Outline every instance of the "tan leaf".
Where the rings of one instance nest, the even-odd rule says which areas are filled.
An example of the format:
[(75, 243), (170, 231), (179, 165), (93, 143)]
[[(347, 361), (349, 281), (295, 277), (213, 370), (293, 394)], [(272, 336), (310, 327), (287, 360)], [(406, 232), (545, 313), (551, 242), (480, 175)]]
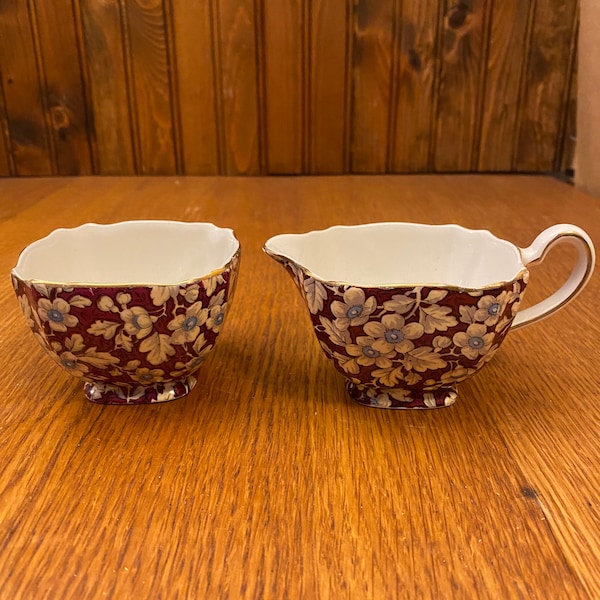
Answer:
[(150, 363), (154, 365), (159, 365), (167, 360), (169, 356), (175, 355), (175, 351), (170, 342), (170, 336), (164, 334), (160, 334), (156, 332), (142, 341), (139, 347), (141, 352), (147, 353), (147, 358)]
[(390, 367), (385, 369), (377, 369), (372, 372), (372, 376), (377, 378), (379, 382), (388, 387), (393, 387), (397, 386), (399, 382), (403, 380), (403, 372), (401, 367)]
[(423, 302), (430, 304), (436, 304), (447, 296), (447, 290), (434, 290), (436, 289), (430, 291), (427, 297)]
[(425, 333), (430, 334), (437, 330), (442, 331), (447, 331), (449, 327), (454, 327), (457, 323), (455, 317), (450, 314), (452, 309), (449, 307), (441, 307), (438, 305), (433, 305), (421, 309), (420, 322), (423, 325)]
[(103, 321), (97, 321), (90, 326), (87, 331), (92, 335), (101, 336), (107, 340), (112, 339), (116, 334), (121, 324), (119, 323), (101, 320)]
[(383, 305), (385, 310), (401, 314), (405, 314), (411, 310), (415, 304), (416, 300), (405, 295), (394, 295), (391, 300), (386, 301)]
[(313, 314), (318, 313), (323, 307), (323, 301), (327, 298), (327, 294), (323, 285), (312, 278), (308, 278), (304, 283), (304, 289), (306, 294), (306, 298), (309, 310)]
[(413, 369), (420, 372), (445, 368), (447, 365), (446, 361), (441, 358), (440, 355), (432, 351), (431, 347), (418, 347), (406, 354), (403, 361), (405, 367), (409, 370)]
[(351, 338), (349, 332), (346, 330), (341, 330), (333, 323), (328, 319), (324, 317), (320, 317), (320, 321), (326, 332), (330, 340), (335, 344), (341, 346), (345, 346), (351, 343)]
[(65, 339), (65, 345), (66, 349), (75, 354), (84, 350), (85, 346), (83, 341), (83, 337), (79, 334), (73, 334), (70, 338)]
[(75, 295), (69, 300), (69, 304), (72, 306), (79, 308), (83, 308), (91, 305), (92, 304), (91, 300), (83, 296), (79, 295)]
[(106, 352), (97, 352), (95, 346), (86, 350), (84, 355), (77, 358), (82, 361), (86, 362), (86, 363), (98, 368), (105, 368), (111, 365), (119, 364), (119, 359)]
[(115, 347), (119, 347), (124, 349), (125, 351), (129, 352), (133, 349), (133, 344), (131, 338), (122, 332), (118, 333), (115, 339)]
[(475, 314), (477, 311), (477, 307), (473, 306), (468, 306), (463, 305), (459, 306), (460, 316), (460, 321), (464, 323), (471, 324), (475, 322)]
[(355, 359), (335, 352), (334, 357), (346, 373), (353, 374), (359, 374), (360, 369)]
[(156, 286), (151, 289), (151, 296), (154, 306), (161, 306), (166, 303), (170, 297), (176, 298), (179, 292), (179, 286)]
[[(50, 294), (50, 290), (46, 284), (40, 283), (35, 283), (34, 282), (33, 287), (39, 293), (47, 298), (48, 298)], [(58, 289), (57, 292), (59, 291)]]

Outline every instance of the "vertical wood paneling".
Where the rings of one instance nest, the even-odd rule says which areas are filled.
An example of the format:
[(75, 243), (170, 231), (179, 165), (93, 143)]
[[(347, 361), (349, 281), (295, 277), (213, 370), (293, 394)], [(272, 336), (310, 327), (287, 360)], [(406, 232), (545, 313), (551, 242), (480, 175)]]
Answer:
[(129, 92), (123, 48), (121, 9), (117, 0), (98, 2), (94, 0), (75, 0), (80, 13), (82, 45), (84, 57), (84, 73), (91, 110), (91, 139), (95, 164), (95, 172), (99, 174), (136, 174), (136, 168), (132, 137), (133, 126), (129, 106)]
[(351, 63), (348, 59), (349, 33), (347, 25), (351, 14), (348, 0), (313, 0), (310, 24), (310, 88), (309, 109), (310, 119), (308, 135), (309, 150), (308, 173), (342, 173), (346, 168), (346, 133), (346, 126), (349, 108), (349, 83)]
[(52, 4), (37, 0), (31, 4), (35, 9), (36, 23), (39, 34), (39, 43), (41, 54), (41, 69), (44, 75), (44, 87), (46, 114), (56, 162), (56, 173), (61, 175), (90, 174), (92, 169), (85, 99), (82, 82), (75, 21), (72, 17), (72, 0), (55, 0)]
[(576, 0), (443, 0), (208, 0), (196, 3), (179, 0), (5, 0), (0, 5), (0, 123), (4, 143), (0, 145), (0, 175), (96, 174), (225, 174), (230, 175), (455, 171), (548, 171), (564, 169), (574, 151)]
[(437, 8), (440, 3), (436, 0), (402, 0), (401, 11), (398, 68), (397, 76), (398, 80), (396, 97), (393, 106), (395, 113), (391, 160), (391, 170), (395, 172), (421, 172), (429, 170), (430, 144), (435, 127), (434, 115), (437, 71), (436, 48), (439, 22), (437, 18)]
[(171, 0), (177, 85), (181, 128), (183, 171), (190, 175), (214, 174), (219, 172), (219, 162), (217, 129), (216, 94), (214, 80), (212, 21), (209, 1), (191, 3), (187, 0)]
[(437, 119), (437, 134), (434, 163), (435, 171), (469, 171), (473, 168), (475, 144), (474, 140), (479, 136), (480, 94), (482, 88), (484, 72), (482, 61), (486, 61), (486, 12), (491, 0), (465, 0), (458, 3), (447, 2), (443, 33), (442, 63), (440, 79)]
[(7, 123), (7, 116), (2, 86), (0, 78), (0, 177), (8, 176), (13, 174), (12, 156), (9, 150), (10, 140)]
[(259, 120), (256, 22), (255, 5), (254, 0), (219, 0), (214, 7), (216, 11), (219, 49), (218, 70), (222, 92), (220, 100), (222, 108), (222, 137), (224, 161), (224, 173), (229, 175), (246, 174), (258, 174), (262, 172), (261, 157), (261, 150), (259, 146)]
[(510, 171), (513, 163), (513, 151), (518, 133), (516, 126), (519, 104), (519, 86), (526, 53), (526, 36), (528, 29), (528, 19), (531, 3), (520, 0), (505, 0), (493, 3), (487, 64), (486, 84), (484, 96), (478, 165), (478, 171)]
[(574, 169), (575, 152), (577, 133), (577, 104), (578, 52), (578, 44), (575, 38), (570, 71), (570, 80), (565, 109), (565, 122), (561, 129), (563, 138), (562, 142), (558, 148), (558, 153), (554, 170), (559, 172), (571, 174)]
[(576, 12), (576, 4), (569, 0), (537, 0), (528, 60), (523, 100), (520, 117), (519, 141), (514, 168), (519, 171), (552, 171), (556, 153), (556, 146), (560, 139), (560, 128), (565, 88), (569, 79), (568, 70), (574, 29), (573, 24)]
[(53, 173), (51, 151), (46, 122), (35, 47), (36, 42), (32, 35), (33, 26), (28, 8), (28, 2), (24, 0), (4, 0), (0, 7), (0, 51), (2, 75), (2, 83), (13, 161), (16, 175), (48, 175)]
[(305, 16), (306, 18), (305, 3), (301, 0), (274, 0), (264, 2), (264, 50), (265, 72), (266, 131), (267, 149), (267, 173), (302, 173), (304, 165), (304, 159), (305, 96), (304, 92), (307, 84), (304, 66), (306, 53)]
[(168, 55), (168, 46), (162, 0), (127, 0), (127, 20), (129, 37), (127, 47), (131, 53), (132, 77), (132, 89), (134, 101), (134, 109), (137, 116), (137, 130), (139, 154), (138, 161), (138, 174), (167, 174), (177, 172), (173, 111), (171, 100), (172, 85)]
[(389, 112), (394, 24), (394, 8), (397, 3), (386, 0), (355, 0), (354, 11), (353, 77), (351, 169), (355, 172), (363, 173), (374, 172), (385, 172), (387, 168)]

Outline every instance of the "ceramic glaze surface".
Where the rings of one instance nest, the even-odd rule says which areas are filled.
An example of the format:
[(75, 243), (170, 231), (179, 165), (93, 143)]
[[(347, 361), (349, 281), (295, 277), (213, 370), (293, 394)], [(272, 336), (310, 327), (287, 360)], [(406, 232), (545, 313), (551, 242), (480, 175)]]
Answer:
[(31, 244), (22, 252), (14, 271), (21, 279), (60, 283), (90, 283), (96, 285), (130, 284), (137, 283), (170, 285), (195, 279), (222, 268), (238, 249), (239, 245), (230, 229), (220, 228), (210, 223), (190, 223), (171, 221), (128, 221), (109, 225), (87, 224), (71, 229), (57, 229), (46, 237)]
[(269, 247), (273, 252), (289, 258), (323, 281), (346, 283), (363, 286), (401, 285), (407, 284), (452, 286), (466, 288), (478, 288), (513, 280), (524, 268), (518, 248), (512, 244), (497, 238), (487, 231), (466, 229), (456, 225), (426, 226), (417, 224), (376, 223), (358, 226), (338, 226), (305, 234), (283, 234), (269, 241)]
[[(351, 397), (362, 404), (388, 408), (432, 408), (451, 405), (457, 399), (456, 384), (476, 373), (494, 356), (509, 331), (544, 318), (564, 306), (579, 293), (591, 276), (595, 258), (593, 245), (588, 235), (578, 227), (566, 224), (552, 226), (540, 233), (529, 247), (522, 249), (483, 230), (469, 230), (457, 225), (426, 225), (407, 223), (374, 223), (354, 226), (338, 226), (302, 234), (282, 234), (269, 239), (264, 246), (265, 252), (284, 266), (291, 275), (305, 302), (321, 348), (346, 379), (346, 386)], [(519, 311), (529, 278), (528, 264), (541, 261), (552, 246), (563, 242), (573, 244), (578, 252), (578, 258), (569, 278), (558, 290), (537, 304)]]
[(319, 344), (338, 370), (346, 377), (349, 394), (360, 403), (384, 408), (431, 408), (453, 404), (457, 396), (454, 386), (479, 370), (494, 356), (507, 333), (518, 310), (528, 279), (527, 271), (515, 282), (482, 291), (453, 292), (442, 288), (421, 286), (386, 289), (326, 284), (316, 280), (295, 265), (290, 265), (296, 284), (306, 303)]
[[(239, 245), (229, 230), (220, 230), (226, 232), (222, 238), (233, 251), (229, 255), (220, 247), (216, 259), (203, 263), (202, 267), (220, 265), (207, 274), (177, 284), (177, 274), (173, 284), (91, 284), (51, 283), (42, 280), (22, 278), (21, 273), (35, 273), (34, 265), (42, 266), (42, 253), (46, 262), (60, 261), (66, 247), (64, 243), (47, 245), (39, 242), (37, 248), (25, 250), (26, 258), (12, 274), (13, 285), (22, 311), (37, 340), (53, 359), (70, 374), (84, 380), (86, 397), (92, 402), (112, 404), (140, 404), (172, 400), (186, 395), (196, 385), (196, 372), (215, 344), (224, 322), (234, 291), (239, 262)], [(149, 248), (135, 238), (127, 240), (127, 245)], [(100, 263), (107, 269), (109, 264), (105, 254)], [(55, 273), (64, 275), (70, 272), (69, 267)], [(196, 228), (196, 234), (201, 236), (205, 227)], [(211, 242), (204, 241), (205, 249), (209, 253)], [(151, 223), (149, 231), (156, 232), (156, 223)], [(74, 230), (62, 230), (65, 238)], [(177, 224), (168, 224), (167, 229), (177, 229)], [(87, 243), (93, 245), (97, 240), (87, 238)], [(83, 280), (87, 271), (82, 267)]]

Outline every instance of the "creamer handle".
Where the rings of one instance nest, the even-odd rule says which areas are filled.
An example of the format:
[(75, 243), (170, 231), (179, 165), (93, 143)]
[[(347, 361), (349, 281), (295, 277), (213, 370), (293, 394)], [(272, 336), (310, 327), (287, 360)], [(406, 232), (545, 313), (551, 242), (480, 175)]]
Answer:
[(577, 261), (567, 281), (554, 293), (540, 302), (517, 313), (511, 328), (513, 330), (538, 321), (552, 314), (567, 304), (584, 288), (592, 274), (595, 262), (595, 253), (592, 241), (588, 234), (577, 226), (568, 224), (557, 224), (541, 232), (530, 246), (521, 250), (522, 260), (526, 266), (541, 263), (551, 248), (560, 243), (569, 243), (575, 246), (578, 252)]

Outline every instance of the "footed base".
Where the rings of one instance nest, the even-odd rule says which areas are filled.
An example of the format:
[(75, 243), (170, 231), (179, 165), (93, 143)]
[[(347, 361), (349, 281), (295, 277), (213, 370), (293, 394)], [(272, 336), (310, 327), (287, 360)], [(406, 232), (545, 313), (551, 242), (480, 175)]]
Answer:
[(151, 386), (121, 387), (109, 384), (97, 383), (85, 383), (84, 388), (85, 395), (89, 401), (98, 404), (125, 405), (147, 404), (172, 401), (188, 394), (194, 387), (197, 381), (195, 377), (189, 376), (179, 381), (164, 383), (157, 383)]
[(429, 409), (450, 406), (457, 400), (457, 393), (454, 386), (443, 387), (429, 392), (419, 392), (400, 389), (374, 388), (358, 385), (348, 381), (346, 387), (349, 394), (354, 400), (363, 405), (380, 408), (401, 409)]

